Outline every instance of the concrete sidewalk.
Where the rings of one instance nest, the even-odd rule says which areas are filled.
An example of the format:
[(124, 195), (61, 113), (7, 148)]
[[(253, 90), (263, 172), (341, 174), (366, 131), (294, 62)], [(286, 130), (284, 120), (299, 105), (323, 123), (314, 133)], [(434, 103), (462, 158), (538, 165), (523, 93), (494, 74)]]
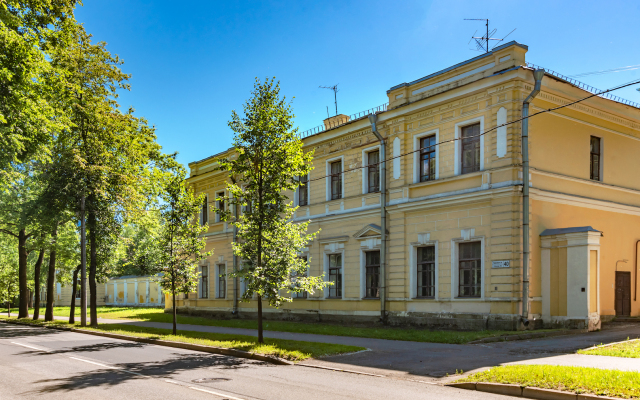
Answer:
[[(268, 338), (351, 345), (365, 347), (371, 351), (308, 360), (301, 363), (303, 365), (327, 368), (342, 369), (407, 379), (427, 380), (443, 377), (461, 370), (465, 372), (505, 364), (541, 364), (582, 366), (609, 369), (640, 371), (640, 359), (633, 359), (575, 354), (576, 350), (590, 347), (597, 344), (621, 341), (627, 338), (640, 338), (640, 324), (613, 324), (598, 332), (594, 332), (527, 340), (464, 345), (417, 342), (351, 337), (273, 331), (265, 330), (264, 337)], [(178, 324), (178, 330), (187, 331), (208, 332), (257, 336), (257, 330), (248, 329), (182, 324)], [(128, 325), (167, 329), (171, 329), (171, 324), (142, 321), (99, 319), (99, 323)], [(64, 316), (55, 319), (66, 319)]]

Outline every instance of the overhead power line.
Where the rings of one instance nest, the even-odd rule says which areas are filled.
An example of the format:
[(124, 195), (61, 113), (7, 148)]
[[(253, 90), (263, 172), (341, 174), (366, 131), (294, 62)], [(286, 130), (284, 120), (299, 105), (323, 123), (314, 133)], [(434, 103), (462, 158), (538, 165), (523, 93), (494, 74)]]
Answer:
[[(468, 139), (483, 136), (499, 128), (523, 121), (523, 120), (528, 119), (541, 114), (554, 111), (560, 109), (579, 103), (588, 99), (594, 97), (637, 84), (640, 84), (640, 79), (629, 83), (624, 84), (596, 93), (590, 95), (575, 101), (557, 107), (551, 108), (534, 113), (526, 117), (519, 118), (515, 120), (496, 126), (477, 135), (465, 137), (464, 139)], [(390, 161), (394, 159), (403, 157), (420, 151), (424, 149), (419, 149), (401, 154), (397, 156), (391, 157), (374, 164), (364, 165), (339, 172), (341, 173), (330, 174), (320, 177), (308, 180), (307, 182), (310, 182), (327, 178), (351, 172), (372, 166), (380, 164), (384, 161)], [(429, 148), (440, 145), (457, 141), (458, 140), (462, 140), (462, 138), (455, 138), (442, 141), (427, 147)]]

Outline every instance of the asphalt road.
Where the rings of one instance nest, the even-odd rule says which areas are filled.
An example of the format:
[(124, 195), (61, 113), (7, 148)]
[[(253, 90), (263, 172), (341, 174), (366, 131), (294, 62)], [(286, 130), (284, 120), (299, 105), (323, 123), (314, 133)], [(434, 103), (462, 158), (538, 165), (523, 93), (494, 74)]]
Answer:
[(279, 400), (386, 399), (505, 399), (505, 396), (457, 389), (421, 382), (340, 372), (301, 366), (277, 366), (256, 361), (99, 337), (77, 333), (56, 331), (41, 328), (12, 325), (0, 323), (0, 399), (44, 398), (51, 399), (210, 399), (275, 399)]

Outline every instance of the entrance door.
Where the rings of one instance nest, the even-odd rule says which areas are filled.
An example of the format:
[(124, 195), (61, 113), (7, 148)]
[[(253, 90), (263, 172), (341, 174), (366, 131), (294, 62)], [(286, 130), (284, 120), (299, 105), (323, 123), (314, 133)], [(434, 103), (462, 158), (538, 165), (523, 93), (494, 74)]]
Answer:
[(631, 276), (630, 272), (616, 272), (615, 302), (615, 308), (617, 316), (630, 316), (631, 302)]

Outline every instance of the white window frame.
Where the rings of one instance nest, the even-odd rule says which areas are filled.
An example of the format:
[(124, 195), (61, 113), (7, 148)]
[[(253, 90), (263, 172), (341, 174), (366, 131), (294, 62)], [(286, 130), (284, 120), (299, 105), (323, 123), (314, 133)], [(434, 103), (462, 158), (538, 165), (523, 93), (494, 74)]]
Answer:
[[(307, 175), (307, 184), (306, 182), (307, 190), (307, 205), (302, 207), (306, 207), (310, 205), (310, 178), (308, 173)], [(299, 201), (299, 188), (301, 187), (297, 186), (295, 190), (294, 197), (294, 206), (300, 206)]]
[[(228, 294), (228, 280), (226, 274), (227, 266), (225, 261), (221, 263), (216, 263), (215, 268), (215, 299), (226, 299)], [(225, 286), (224, 290), (225, 296), (220, 298), (219, 293), (220, 295), (219, 277), (221, 274), (225, 274)]]
[[(411, 299), (422, 300), (439, 300), (439, 249), (437, 240), (425, 240), (420, 242), (411, 243), (408, 247), (410, 263), (410, 291), (409, 291)], [(417, 256), (418, 248), (423, 247), (428, 247), (433, 245), (435, 248), (435, 279), (434, 283), (435, 289), (434, 298), (417, 297)]]
[[(209, 222), (209, 217), (208, 194), (205, 194), (204, 200), (206, 205), (207, 221), (207, 225)], [(202, 210), (203, 206), (201, 203), (200, 208), (200, 225), (203, 226), (204, 226), (204, 211)]]
[[(379, 237), (376, 241), (375, 245), (366, 247), (362, 246), (360, 249), (360, 299), (375, 299), (377, 298), (370, 298), (366, 297), (366, 253), (373, 251), (380, 251), (381, 249), (380, 240)], [(382, 264), (382, 258), (381, 261)]]
[(331, 196), (331, 171), (330, 164), (336, 161), (341, 161), (342, 167), (341, 192), (341, 198), (333, 200), (340, 200), (345, 198), (345, 180), (344, 173), (345, 169), (344, 156), (342, 155), (337, 157), (331, 158), (326, 160), (325, 165), (326, 163), (326, 201), (332, 201)]
[[(452, 284), (451, 291), (451, 300), (460, 301), (482, 301), (485, 299), (486, 273), (485, 274), (486, 269), (485, 238), (484, 236), (473, 236), (473, 233), (472, 233), (465, 238), (465, 237), (456, 238), (451, 240), (451, 247), (452, 251), (451, 262), (451, 280)], [(460, 297), (459, 294), (459, 243), (478, 242), (477, 241), (481, 242), (481, 297)]]
[(329, 282), (329, 256), (333, 254), (341, 254), (341, 275), (342, 279), (341, 290), (341, 298), (333, 297), (329, 297), (329, 288), (328, 286), (324, 288), (324, 299), (341, 300), (345, 300), (345, 267), (344, 269), (345, 261), (345, 255), (344, 249), (324, 253), (324, 268), (323, 268), (326, 281)]
[[(603, 174), (604, 172), (603, 168), (604, 164), (604, 137), (600, 135), (594, 134), (590, 134), (589, 137), (589, 142), (588, 151), (590, 156), (590, 141), (591, 137), (596, 137), (600, 139), (600, 155), (599, 176), (600, 180), (593, 180), (589, 179), (590, 181), (595, 182), (603, 182), (604, 178)], [(590, 159), (589, 162), (590, 164)], [(590, 170), (589, 173), (590, 175)]]
[[(455, 124), (455, 152), (454, 175), (461, 175), (462, 164), (461, 151), (462, 144), (460, 139), (462, 128), (480, 122), (480, 134), (484, 133), (484, 116), (480, 116), (478, 117), (463, 121)], [(484, 140), (486, 135), (480, 135), (480, 170), (479, 172), (484, 170), (485, 151), (485, 142)]]
[[(211, 284), (210, 278), (211, 279), (209, 262), (206, 263), (198, 265), (200, 271), (197, 271), (200, 273), (197, 291), (198, 299), (209, 299), (209, 296)], [(203, 297), (202, 288), (203, 281), (202, 278), (201, 269), (206, 267), (207, 271), (208, 283), (208, 290), (207, 297)]]
[[(413, 140), (413, 148), (414, 152), (413, 156), (414, 164), (414, 176), (413, 183), (420, 183), (420, 140), (425, 137), (435, 135), (436, 139), (436, 144), (439, 143), (439, 129), (438, 128), (414, 135)], [(436, 170), (435, 179), (438, 180), (439, 178), (439, 153), (440, 145), (436, 145), (435, 153), (436, 155)]]
[[(369, 184), (368, 179), (368, 153), (372, 152), (377, 150), (381, 156), (380, 149), (380, 144), (375, 146), (369, 147), (362, 150), (362, 166), (363, 164), (362, 173), (362, 194), (369, 194), (368, 189)], [(380, 192), (370, 193), (373, 194)]]
[[(218, 195), (222, 193), (222, 197), (224, 197), (226, 193), (225, 189), (221, 191), (219, 191), (215, 192), (214, 197), (215, 195), (215, 200), (216, 208), (219, 208), (220, 204), (220, 202), (218, 199)], [(223, 222), (221, 218), (221, 214), (218, 212), (216, 212), (215, 215), (215, 223), (218, 223)], [(226, 201), (224, 205), (226, 209)]]

